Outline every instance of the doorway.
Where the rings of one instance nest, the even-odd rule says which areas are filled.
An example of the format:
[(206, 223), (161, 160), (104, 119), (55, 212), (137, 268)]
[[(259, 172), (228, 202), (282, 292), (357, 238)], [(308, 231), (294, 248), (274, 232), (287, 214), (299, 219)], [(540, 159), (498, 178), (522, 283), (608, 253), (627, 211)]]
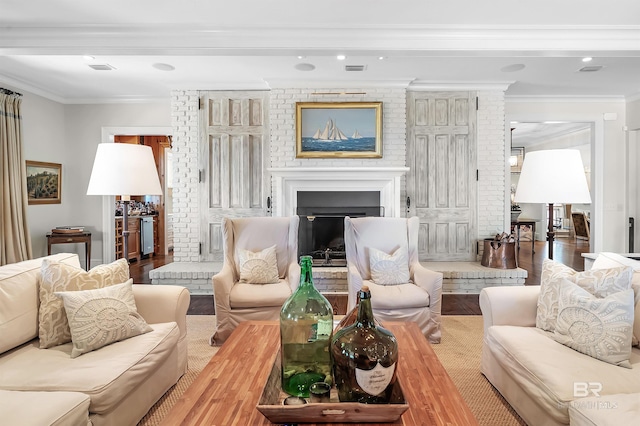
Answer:
[[(102, 227), (103, 231), (102, 252), (103, 263), (109, 263), (115, 261), (115, 242), (116, 238), (115, 221), (115, 205), (116, 197), (112, 196), (103, 196), (102, 203)], [(171, 139), (172, 127), (102, 127), (101, 143), (114, 143), (116, 135), (126, 135), (130, 136), (141, 135), (163, 135)], [(166, 193), (164, 185), (162, 190)]]
[[(518, 185), (520, 167), (528, 152), (555, 149), (575, 149), (580, 152), (585, 171), (585, 176), (591, 193), (593, 194), (592, 175), (592, 153), (594, 149), (593, 123), (589, 122), (565, 121), (548, 121), (542, 122), (510, 121), (511, 132), (510, 181), (509, 192), (513, 195)], [(552, 221), (556, 237), (569, 239), (590, 247), (591, 243), (591, 238), (584, 238), (584, 225), (591, 227), (591, 222), (593, 204), (570, 205), (554, 204)], [(512, 210), (519, 211), (519, 217), (537, 221), (536, 234), (529, 237), (539, 241), (546, 241), (546, 231), (549, 220), (549, 212), (546, 205), (538, 204), (524, 204), (514, 206), (512, 200)], [(575, 218), (581, 218), (580, 224), (575, 223)]]

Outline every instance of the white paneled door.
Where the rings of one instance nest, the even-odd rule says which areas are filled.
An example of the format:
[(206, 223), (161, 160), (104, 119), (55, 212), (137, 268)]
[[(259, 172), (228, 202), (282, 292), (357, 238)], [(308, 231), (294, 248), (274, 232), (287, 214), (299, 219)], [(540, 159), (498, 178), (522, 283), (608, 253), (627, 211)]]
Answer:
[(223, 250), (221, 230), (222, 218), (226, 216), (236, 217), (261, 216), (266, 215), (266, 200), (268, 192), (268, 180), (265, 176), (269, 150), (268, 91), (238, 91), (228, 92), (210, 91), (201, 93), (201, 130), (199, 151), (201, 224), (200, 229), (201, 261), (219, 261), (223, 259)]
[(407, 92), (407, 165), (411, 168), (407, 180), (407, 194), (410, 199), (409, 214), (420, 217), (419, 252), (420, 260), (443, 261), (476, 261), (477, 222), (476, 203), (477, 192), (476, 177), (476, 97), (474, 92)]

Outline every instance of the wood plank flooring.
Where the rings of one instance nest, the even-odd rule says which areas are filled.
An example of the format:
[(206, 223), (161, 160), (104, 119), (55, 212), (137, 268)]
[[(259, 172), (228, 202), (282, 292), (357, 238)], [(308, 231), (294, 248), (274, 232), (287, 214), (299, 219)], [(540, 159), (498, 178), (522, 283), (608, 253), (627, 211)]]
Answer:
[[(518, 255), (518, 266), (528, 271), (528, 276), (524, 285), (539, 285), (543, 260), (548, 258), (548, 247), (547, 242), (536, 241), (535, 246), (535, 253), (532, 254), (531, 243), (522, 243)], [(589, 243), (583, 240), (577, 240), (566, 238), (557, 238), (554, 244), (554, 259), (581, 272), (584, 268), (584, 263), (581, 254), (590, 252)], [(443, 294), (442, 315), (477, 315), (481, 314), (478, 301), (479, 297), (477, 294)], [(149, 278), (149, 271), (173, 261), (173, 256), (158, 255), (130, 263), (130, 274), (136, 284), (152, 283)], [(191, 302), (188, 314), (193, 315), (209, 315), (214, 314), (213, 296), (207, 295), (191, 296)]]

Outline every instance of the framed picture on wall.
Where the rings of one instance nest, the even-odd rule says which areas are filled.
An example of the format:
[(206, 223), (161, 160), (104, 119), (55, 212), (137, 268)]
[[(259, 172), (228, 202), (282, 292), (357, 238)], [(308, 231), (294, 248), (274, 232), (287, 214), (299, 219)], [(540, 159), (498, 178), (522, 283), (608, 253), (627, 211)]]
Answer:
[(382, 102), (361, 102), (307, 103), (297, 102), (296, 107), (296, 158), (382, 158)]
[(44, 162), (32, 161), (27, 160), (26, 164), (27, 186), (28, 204), (61, 204), (61, 164)]

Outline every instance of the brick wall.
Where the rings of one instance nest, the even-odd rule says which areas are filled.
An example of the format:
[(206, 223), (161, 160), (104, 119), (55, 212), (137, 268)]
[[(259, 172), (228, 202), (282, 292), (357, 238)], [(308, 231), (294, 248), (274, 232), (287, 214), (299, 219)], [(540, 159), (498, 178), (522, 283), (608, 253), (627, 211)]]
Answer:
[[(312, 95), (314, 89), (273, 89), (270, 94), (270, 167), (349, 167), (368, 166), (401, 167), (406, 164), (406, 89), (402, 88), (348, 88), (348, 92), (365, 92), (365, 95), (325, 96)], [(342, 102), (347, 101), (383, 101), (383, 159), (295, 159), (295, 102)], [(198, 155), (198, 91), (172, 91), (171, 98), (172, 105), (171, 109), (173, 133), (174, 170), (174, 262), (199, 262), (199, 242)], [(477, 157), (479, 174), (478, 191), (478, 236), (480, 240), (503, 230), (505, 221), (505, 188), (507, 176), (505, 157), (504, 93), (500, 91), (480, 91), (477, 121)], [(335, 89), (323, 89), (322, 92), (343, 92), (345, 88)], [(406, 196), (404, 178), (402, 200)]]
[(173, 158), (173, 212), (174, 262), (199, 262), (199, 257), (200, 219), (199, 215), (198, 180), (199, 92), (194, 90), (188, 91), (171, 91), (171, 117), (173, 132), (172, 146)]

